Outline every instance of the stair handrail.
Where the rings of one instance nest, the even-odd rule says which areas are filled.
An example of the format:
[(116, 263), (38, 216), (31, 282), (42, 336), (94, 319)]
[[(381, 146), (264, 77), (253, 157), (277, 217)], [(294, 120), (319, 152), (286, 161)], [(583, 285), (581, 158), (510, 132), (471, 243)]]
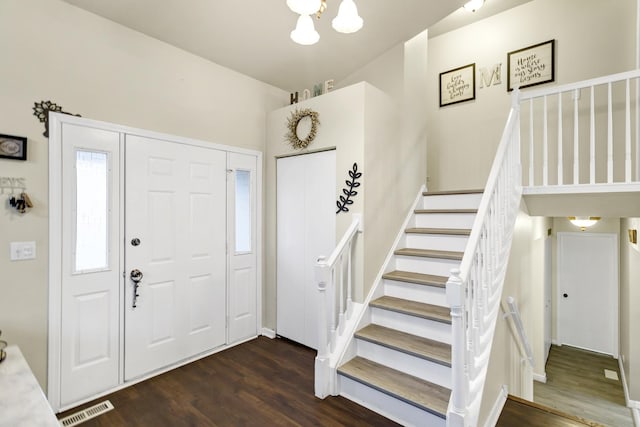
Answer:
[(520, 93), (516, 88), (512, 95), (512, 105), (478, 210), (461, 264), (459, 269), (453, 269), (446, 286), (448, 304), (451, 308), (452, 326), (452, 389), (447, 416), (447, 427), (464, 427), (477, 425), (482, 396), (504, 280), (513, 233), (522, 193), (520, 155)]
[[(320, 296), (319, 301), (318, 330), (318, 351), (315, 361), (315, 395), (320, 398), (328, 396), (333, 388), (331, 381), (332, 376), (330, 362), (330, 355), (335, 347), (336, 340), (353, 312), (352, 305), (353, 286), (352, 282), (353, 274), (352, 254), (356, 237), (362, 230), (361, 214), (354, 214), (352, 222), (329, 257), (322, 256), (318, 257), (315, 267), (315, 279)], [(347, 284), (345, 288), (345, 275)]]
[(525, 331), (520, 312), (517, 305), (515, 298), (511, 296), (508, 296), (506, 302), (507, 309), (503, 308), (505, 312), (504, 318), (510, 317), (513, 323), (515, 330), (514, 336), (519, 344), (518, 346), (522, 355), (527, 359), (532, 369), (534, 368), (535, 362), (533, 353), (530, 342)]

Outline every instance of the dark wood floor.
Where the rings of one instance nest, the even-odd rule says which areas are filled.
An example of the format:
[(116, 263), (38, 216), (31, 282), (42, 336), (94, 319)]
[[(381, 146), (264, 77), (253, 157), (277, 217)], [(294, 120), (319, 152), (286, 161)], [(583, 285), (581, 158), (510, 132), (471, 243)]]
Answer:
[(565, 346), (552, 346), (546, 366), (547, 383), (534, 382), (534, 402), (539, 403), (582, 418), (592, 420), (606, 426), (617, 427), (634, 427), (631, 410), (625, 406), (625, 398), (621, 381), (604, 378), (604, 369), (612, 370), (620, 375), (617, 360), (612, 357), (563, 345)]
[(314, 396), (314, 381), (313, 377), (315, 351), (283, 339), (271, 339), (260, 337), (254, 340), (153, 378), (59, 415), (60, 418), (106, 399), (111, 401), (115, 409), (87, 422), (81, 426), (142, 426), (146, 427), (213, 426), (393, 426), (397, 424), (342, 397), (331, 397), (321, 400)]
[(575, 417), (547, 407), (523, 400), (513, 396), (509, 396), (498, 421), (495, 427), (583, 427), (587, 426), (594, 427), (601, 427), (599, 423), (592, 422)]

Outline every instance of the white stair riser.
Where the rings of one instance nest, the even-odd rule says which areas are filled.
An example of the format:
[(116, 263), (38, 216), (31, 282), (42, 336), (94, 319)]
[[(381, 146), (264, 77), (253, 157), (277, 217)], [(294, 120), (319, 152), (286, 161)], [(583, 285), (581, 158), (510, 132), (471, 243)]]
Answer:
[(415, 215), (415, 225), (419, 228), (452, 228), (471, 229), (476, 215), (475, 213), (420, 213)]
[(395, 255), (395, 262), (396, 270), (449, 277), (451, 273), (451, 268), (459, 268), (460, 262), (459, 260), (453, 260), (434, 258), (407, 256), (401, 256)]
[(425, 303), (447, 307), (448, 305), (446, 299), (446, 289), (432, 286), (389, 280), (384, 280), (384, 294), (388, 296)]
[(477, 209), (480, 204), (482, 196), (481, 192), (476, 194), (445, 195), (423, 196), (423, 209)]
[(407, 233), (405, 236), (404, 247), (422, 249), (432, 249), (463, 252), (466, 246), (468, 240), (468, 236), (431, 234)]
[(371, 307), (372, 323), (389, 328), (398, 330), (415, 335), (449, 344), (451, 344), (451, 325), (446, 323), (431, 320), (375, 307)]
[(380, 345), (359, 339), (357, 341), (357, 354), (362, 357), (421, 379), (449, 388), (451, 388), (451, 368), (437, 363)]
[(344, 376), (338, 374), (338, 382), (340, 395), (405, 426), (413, 426), (446, 427), (446, 421), (439, 417), (412, 405), (408, 404), (401, 400), (388, 395)]

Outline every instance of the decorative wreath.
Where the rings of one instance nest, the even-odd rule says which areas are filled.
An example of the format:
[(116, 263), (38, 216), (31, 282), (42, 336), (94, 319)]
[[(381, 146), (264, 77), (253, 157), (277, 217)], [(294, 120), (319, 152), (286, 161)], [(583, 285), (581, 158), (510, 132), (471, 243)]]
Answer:
[[(299, 110), (292, 111), (287, 123), (288, 133), (284, 136), (294, 149), (302, 149), (307, 147), (314, 139), (316, 135), (318, 127), (320, 123), (318, 118), (320, 114), (308, 108)], [(308, 116), (311, 120), (311, 128), (308, 134), (302, 139), (298, 136), (297, 129), (300, 121)]]

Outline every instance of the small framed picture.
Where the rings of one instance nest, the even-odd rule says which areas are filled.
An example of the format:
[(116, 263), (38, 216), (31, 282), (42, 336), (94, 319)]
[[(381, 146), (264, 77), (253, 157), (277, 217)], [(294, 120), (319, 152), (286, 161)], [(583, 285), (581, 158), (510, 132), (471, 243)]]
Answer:
[(555, 47), (555, 40), (554, 39), (507, 53), (507, 90), (511, 91), (517, 87), (520, 89), (545, 83), (554, 81), (555, 77), (554, 67)]
[(16, 136), (0, 134), (0, 158), (4, 158), (16, 160), (26, 160), (27, 150), (27, 138), (25, 137)]
[(475, 62), (455, 69), (440, 73), (439, 77), (440, 99), (440, 107), (467, 101), (475, 99)]

